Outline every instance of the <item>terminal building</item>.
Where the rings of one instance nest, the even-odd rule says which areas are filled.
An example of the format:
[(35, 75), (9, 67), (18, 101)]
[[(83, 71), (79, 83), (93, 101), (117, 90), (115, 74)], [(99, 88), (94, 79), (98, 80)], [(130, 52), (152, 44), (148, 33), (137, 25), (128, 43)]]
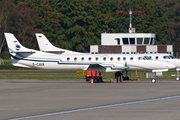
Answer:
[(155, 43), (155, 33), (102, 33), (101, 36), (101, 45), (91, 45), (90, 48), (90, 53), (93, 54), (97, 54), (106, 53), (110, 54), (112, 53), (129, 54), (147, 53), (149, 54), (164, 53), (172, 54), (173, 56), (173, 46), (171, 45), (154, 45)]
[(145, 11), (132, 11), (130, 10), (129, 12), (127, 11), (116, 11), (117, 14), (121, 13), (129, 13), (130, 16), (129, 33), (102, 33), (101, 36), (101, 45), (91, 45), (90, 48), (90, 52), (91, 54), (95, 54), (108, 53), (108, 54), (112, 53), (131, 54), (145, 53), (149, 54), (164, 53), (172, 54), (173, 56), (173, 46), (171, 45), (155, 45), (155, 33), (135, 33), (135, 28), (132, 28), (131, 19), (131, 14), (134, 13), (145, 13)]

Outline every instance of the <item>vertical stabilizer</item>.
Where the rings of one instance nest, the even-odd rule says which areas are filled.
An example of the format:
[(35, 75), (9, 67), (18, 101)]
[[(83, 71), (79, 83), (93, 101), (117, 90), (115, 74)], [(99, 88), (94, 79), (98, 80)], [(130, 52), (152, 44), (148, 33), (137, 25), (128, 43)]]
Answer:
[(53, 53), (57, 53), (72, 54), (81, 54), (79, 52), (75, 52), (68, 50), (63, 49), (53, 46), (49, 41), (44, 34), (40, 33), (35, 33), (38, 43), (40, 51)]
[(4, 33), (8, 47), (10, 53), (15, 52), (32, 52), (32, 50), (25, 47), (21, 45), (14, 35), (11, 33)]

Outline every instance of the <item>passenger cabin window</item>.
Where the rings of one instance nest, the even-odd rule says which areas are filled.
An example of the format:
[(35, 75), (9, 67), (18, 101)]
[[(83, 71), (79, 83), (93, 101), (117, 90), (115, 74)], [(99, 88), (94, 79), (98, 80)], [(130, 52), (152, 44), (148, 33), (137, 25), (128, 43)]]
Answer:
[(126, 57), (123, 57), (123, 60), (126, 60)]
[(149, 39), (151, 38), (144, 38), (144, 44), (149, 44)]
[(84, 57), (82, 57), (81, 60), (84, 61)]
[(106, 57), (104, 57), (103, 60), (106, 61)]
[(98, 59), (100, 58), (96, 57), (96, 61), (98, 61)]
[(157, 61), (158, 57), (158, 56), (156, 56), (155, 58)]
[(67, 60), (68, 61), (71, 59), (68, 57)]
[(110, 61), (113, 61), (113, 57), (112, 58), (111, 56)]
[(74, 60), (75, 61), (78, 59), (75, 57)]
[(135, 38), (129, 38), (130, 42), (130, 44), (135, 44)]
[(89, 57), (89, 61), (91, 61), (91, 57)]
[(133, 60), (133, 57), (131, 57), (130, 60)]
[(120, 57), (118, 57), (117, 60), (120, 61)]
[(137, 38), (137, 44), (142, 44), (143, 38)]
[(123, 42), (123, 44), (129, 44), (128, 38), (122, 38)]

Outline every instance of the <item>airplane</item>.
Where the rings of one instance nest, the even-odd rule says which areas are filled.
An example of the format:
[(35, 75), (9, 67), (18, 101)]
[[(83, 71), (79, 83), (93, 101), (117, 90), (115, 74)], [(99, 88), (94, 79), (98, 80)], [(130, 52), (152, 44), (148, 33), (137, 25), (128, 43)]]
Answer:
[[(134, 69), (136, 68), (137, 70), (141, 69), (139, 70), (144, 70), (149, 69), (142, 66), (148, 66), (150, 70), (155, 69), (159, 69), (157, 68), (151, 68), (150, 66), (146, 65), (141, 66), (138, 61), (139, 60), (145, 60), (150, 59), (146, 56), (145, 58), (144, 55), (137, 55), (133, 54), (131, 55), (125, 54), (127, 55), (117, 54), (100, 54), (92, 55), (91, 53), (91, 56), (98, 57), (99, 60), (99, 58), (104, 59), (103, 57), (105, 56), (110, 57), (107, 59), (111, 58), (109, 59), (116, 57), (118, 59), (118, 57), (115, 56), (123, 56), (121, 58), (123, 58), (123, 61), (117, 60), (118, 61), (113, 61), (113, 63), (110, 61), (109, 61), (111, 65), (109, 66), (114, 66), (114, 65), (116, 66), (123, 67), (123, 64), (125, 67), (127, 62), (128, 63), (128, 67), (130, 67), (130, 69)], [(72, 54), (75, 52), (71, 51), (67, 51), (64, 49), (58, 48), (52, 45), (49, 41), (44, 34), (40, 33), (35, 33), (38, 43), (40, 50), (41, 51), (45, 52), (49, 52), (57, 54)], [(153, 72), (169, 71), (167, 69), (165, 70), (153, 70)], [(133, 60), (131, 59), (134, 59), (135, 56), (136, 62), (134, 63), (132, 63)], [(137, 67), (133, 68), (132, 66), (134, 65), (134, 67), (137, 63), (138, 64)], [(82, 54), (80, 55), (81, 57), (82, 55), (83, 54), (78, 52), (78, 54)], [(103, 66), (106, 63), (102, 63)], [(110, 69), (114, 69), (117, 67), (112, 68)], [(62, 52), (57, 52), (59, 51), (64, 51)], [(127, 58), (127, 60), (124, 59)], [(103, 62), (102, 59), (101, 62)], [(152, 82), (154, 80), (153, 78)], [(138, 60), (136, 59), (138, 58)], [(150, 63), (149, 65), (151, 65)], [(120, 68), (119, 70), (121, 70)], [(112, 57), (113, 56), (115, 57)], [(123, 62), (124, 61), (126, 62)], [(118, 63), (115, 63), (116, 62)], [(118, 65), (119, 64), (121, 65)], [(120, 59), (120, 57), (119, 58)]]
[(179, 59), (174, 56), (170, 54), (161, 53), (157, 53), (155, 54), (144, 54), (147, 56), (151, 59), (155, 60), (162, 61), (173, 64), (176, 66), (177, 75), (175, 76), (177, 76), (176, 79), (178, 81), (179, 81), (179, 77), (180, 65), (180, 59)]

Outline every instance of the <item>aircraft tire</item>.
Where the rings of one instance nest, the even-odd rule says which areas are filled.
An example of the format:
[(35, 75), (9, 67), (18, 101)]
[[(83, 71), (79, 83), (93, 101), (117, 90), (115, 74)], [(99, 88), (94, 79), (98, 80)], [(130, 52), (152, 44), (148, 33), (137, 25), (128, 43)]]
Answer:
[(156, 79), (152, 79), (151, 81), (152, 83), (156, 83)]

